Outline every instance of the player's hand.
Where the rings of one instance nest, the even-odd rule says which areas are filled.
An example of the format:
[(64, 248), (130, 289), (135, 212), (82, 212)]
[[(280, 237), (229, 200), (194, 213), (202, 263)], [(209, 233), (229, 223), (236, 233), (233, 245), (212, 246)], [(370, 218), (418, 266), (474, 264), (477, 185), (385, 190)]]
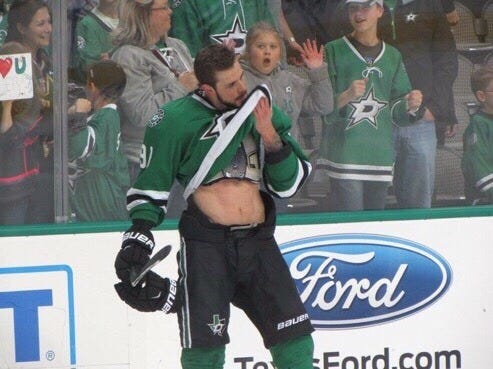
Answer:
[(303, 50), (302, 54), (301, 52), (301, 57), (304, 63), (309, 69), (313, 69), (322, 66), (323, 60), (322, 45), (318, 48), (315, 40), (307, 40), (302, 44)]
[(406, 95), (408, 110), (410, 112), (414, 112), (418, 111), (422, 103), (423, 97), (421, 91), (417, 90), (412, 90), (411, 92)]
[(262, 138), (266, 152), (274, 152), (280, 150), (282, 147), (282, 142), (278, 134), (273, 125), (272, 120), (272, 109), (269, 103), (269, 101), (266, 97), (262, 97), (257, 104), (253, 112), (256, 120), (255, 127), (258, 132)]
[(167, 278), (163, 278), (154, 272), (149, 271), (146, 276), (143, 282), (136, 287), (132, 287), (129, 283), (121, 282), (114, 285), (116, 291), (121, 299), (132, 308), (142, 312), (152, 312), (160, 310), (166, 313), (175, 312), (178, 306), (176, 297), (177, 295), (177, 286), (175, 281)]
[(116, 257), (114, 265), (118, 278), (124, 282), (130, 285), (130, 269), (134, 267), (140, 269), (150, 258), (150, 256), (154, 247), (154, 239), (150, 230), (139, 226), (133, 225), (129, 230), (124, 233), (123, 238), (122, 246)]

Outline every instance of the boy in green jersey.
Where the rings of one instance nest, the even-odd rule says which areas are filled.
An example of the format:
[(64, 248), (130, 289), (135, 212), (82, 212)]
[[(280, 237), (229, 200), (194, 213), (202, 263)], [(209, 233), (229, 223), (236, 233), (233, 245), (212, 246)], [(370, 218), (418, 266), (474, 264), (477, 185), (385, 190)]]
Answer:
[[(84, 99), (78, 99), (69, 110), (69, 118), (71, 125), (69, 137), (69, 167), (71, 171), (68, 182), (71, 186), (71, 201), (72, 209), (78, 221), (99, 221), (124, 220), (128, 218), (126, 210), (126, 198), (125, 194), (130, 184), (127, 161), (123, 153), (120, 141), (120, 120), (115, 102), (125, 88), (126, 78), (123, 69), (116, 63), (110, 60), (105, 60), (96, 63), (89, 67), (86, 88), (90, 102)], [(91, 104), (95, 110), (85, 124), (84, 115), (91, 110)]]
[(412, 91), (400, 54), (396, 49), (380, 40), (377, 34), (377, 24), (383, 13), (383, 0), (346, 0), (348, 15), (353, 31), (346, 36), (328, 43), (325, 47), (326, 57), (335, 98), (335, 111), (327, 117), (317, 166), (327, 172), (331, 184), (330, 207), (336, 211), (347, 211), (384, 208), (388, 188), (392, 181), (393, 169), (393, 155), (392, 124), (413, 120), (421, 105), (422, 96), (420, 91)]

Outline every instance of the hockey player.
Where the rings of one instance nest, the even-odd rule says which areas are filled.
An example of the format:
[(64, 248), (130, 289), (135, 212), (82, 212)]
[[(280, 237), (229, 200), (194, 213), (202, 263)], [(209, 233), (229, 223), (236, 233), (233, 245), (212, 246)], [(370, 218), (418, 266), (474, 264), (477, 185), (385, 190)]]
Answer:
[[(125, 194), (130, 185), (127, 161), (120, 142), (120, 120), (116, 105), (116, 101), (125, 88), (126, 78), (123, 69), (116, 63), (110, 60), (105, 60), (96, 63), (89, 67), (86, 88), (90, 102), (84, 99), (79, 99), (69, 110), (69, 118), (77, 118), (77, 115), (88, 113), (92, 106), (95, 112), (87, 119), (87, 123), (80, 126), (72, 124), (69, 137), (69, 167), (71, 171), (69, 182), (71, 190), (71, 205), (78, 221), (100, 221), (123, 220), (128, 219), (125, 203)], [(73, 123), (78, 119), (68, 119)]]
[(464, 134), (463, 139), (464, 154), (462, 160), (462, 169), (465, 180), (465, 188), (466, 198), (470, 203), (487, 204), (493, 204), (493, 67), (489, 66), (485, 66), (472, 73), (471, 80), (471, 85), (473, 92), (481, 106), (479, 111), (471, 117), (471, 121)]
[(393, 164), (392, 141), (392, 121), (401, 123), (415, 119), (422, 102), (421, 91), (411, 91), (410, 83), (402, 62), (401, 55), (396, 49), (381, 41), (377, 35), (377, 24), (383, 13), (383, 0), (346, 0), (348, 15), (353, 31), (348, 35), (328, 43), (325, 47), (334, 94), (336, 110), (327, 118), (320, 150), (320, 158), (317, 163), (320, 168), (326, 170), (330, 180), (330, 206), (334, 211), (374, 209), (384, 209), (388, 186), (392, 181)]
[[(313, 352), (312, 327), (285, 262), (273, 237), (276, 216), (271, 195), (259, 190), (259, 182), (263, 179), (269, 192), (275, 196), (286, 197), (294, 195), (310, 173), (312, 168), (289, 133), (290, 121), (280, 110), (270, 105), (270, 94), (266, 87), (260, 86), (247, 95), (242, 69), (232, 49), (221, 45), (212, 45), (203, 49), (195, 60), (194, 67), (200, 86), (193, 94), (164, 105), (148, 123), (142, 155), (143, 169), (127, 196), (128, 208), (133, 225), (124, 235), (124, 241), (115, 261), (116, 273), (122, 281), (115, 286), (121, 298), (129, 305), (141, 311), (177, 311), (182, 345), (181, 363), (184, 369), (223, 369), (226, 345), (229, 341), (228, 329), (231, 303), (244, 310), (262, 336), (264, 344), (270, 351), (277, 368), (313, 369)], [(144, 283), (132, 288), (129, 282), (129, 268), (145, 264), (152, 252), (153, 236), (150, 229), (163, 222), (170, 189), (175, 178), (184, 185), (188, 205), (179, 222), (181, 245), (178, 255), (179, 277), (177, 289), (174, 282), (149, 272)], [(279, 330), (278, 323), (293, 318), (297, 323)]]

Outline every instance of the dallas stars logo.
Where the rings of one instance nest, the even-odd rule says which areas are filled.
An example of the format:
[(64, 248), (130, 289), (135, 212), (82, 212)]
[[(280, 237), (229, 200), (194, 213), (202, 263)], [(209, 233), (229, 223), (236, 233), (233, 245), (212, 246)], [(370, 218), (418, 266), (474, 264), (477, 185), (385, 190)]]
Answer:
[(222, 114), (215, 117), (211, 125), (207, 131), (202, 135), (201, 140), (220, 136), (227, 124), (230, 122), (237, 110), (238, 109), (233, 109), (235, 110), (228, 111)]
[(356, 102), (351, 102), (350, 104), (354, 109), (349, 119), (349, 123), (346, 128), (346, 130), (350, 129), (356, 126), (364, 121), (368, 121), (374, 128), (378, 128), (377, 124), (376, 119), (381, 110), (388, 104), (388, 103), (377, 100), (374, 95), (374, 91), (373, 87), (369, 89), (366, 95), (361, 98)]
[(412, 12), (410, 12), (410, 13), (406, 15), (406, 23), (415, 22), (416, 22), (416, 19), (418, 15)]
[(247, 30), (243, 26), (239, 18), (238, 14), (236, 14), (234, 21), (231, 28), (224, 33), (220, 34), (214, 34), (210, 36), (213, 40), (220, 44), (227, 39), (233, 39), (235, 42), (235, 53), (239, 54), (239, 53), (243, 52)]
[(223, 333), (226, 326), (225, 321), (225, 319), (220, 319), (218, 314), (214, 314), (213, 317), (213, 322), (209, 324), (208, 325), (212, 331), (213, 335), (217, 335), (222, 336)]

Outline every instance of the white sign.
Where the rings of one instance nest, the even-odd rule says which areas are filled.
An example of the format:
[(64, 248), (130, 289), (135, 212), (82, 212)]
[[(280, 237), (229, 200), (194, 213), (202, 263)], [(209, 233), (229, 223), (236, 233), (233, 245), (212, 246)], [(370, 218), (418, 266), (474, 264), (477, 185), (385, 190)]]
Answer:
[[(276, 237), (316, 330), (313, 335), (315, 342), (314, 369), (466, 369), (493, 368), (491, 344), (493, 340), (493, 278), (491, 236), (492, 217), (279, 226), (276, 230)], [(0, 238), (0, 368), (25, 369), (68, 369), (76, 367), (87, 369), (179, 369), (181, 349), (176, 315), (159, 313), (140, 313), (126, 306), (118, 297), (112, 284), (117, 283), (113, 263), (121, 242), (121, 232), (107, 233)], [(225, 369), (273, 369), (271, 356), (254, 326), (242, 311), (233, 307), (228, 327), (231, 341), (227, 346)], [(173, 253), (154, 269), (158, 274), (176, 279), (178, 266), (176, 262), (179, 240), (177, 231), (154, 231), (154, 238), (158, 244), (172, 243)]]
[(9, 100), (27, 99), (33, 97), (33, 80), (31, 54), (29, 53), (18, 54), (0, 55), (0, 101)]

